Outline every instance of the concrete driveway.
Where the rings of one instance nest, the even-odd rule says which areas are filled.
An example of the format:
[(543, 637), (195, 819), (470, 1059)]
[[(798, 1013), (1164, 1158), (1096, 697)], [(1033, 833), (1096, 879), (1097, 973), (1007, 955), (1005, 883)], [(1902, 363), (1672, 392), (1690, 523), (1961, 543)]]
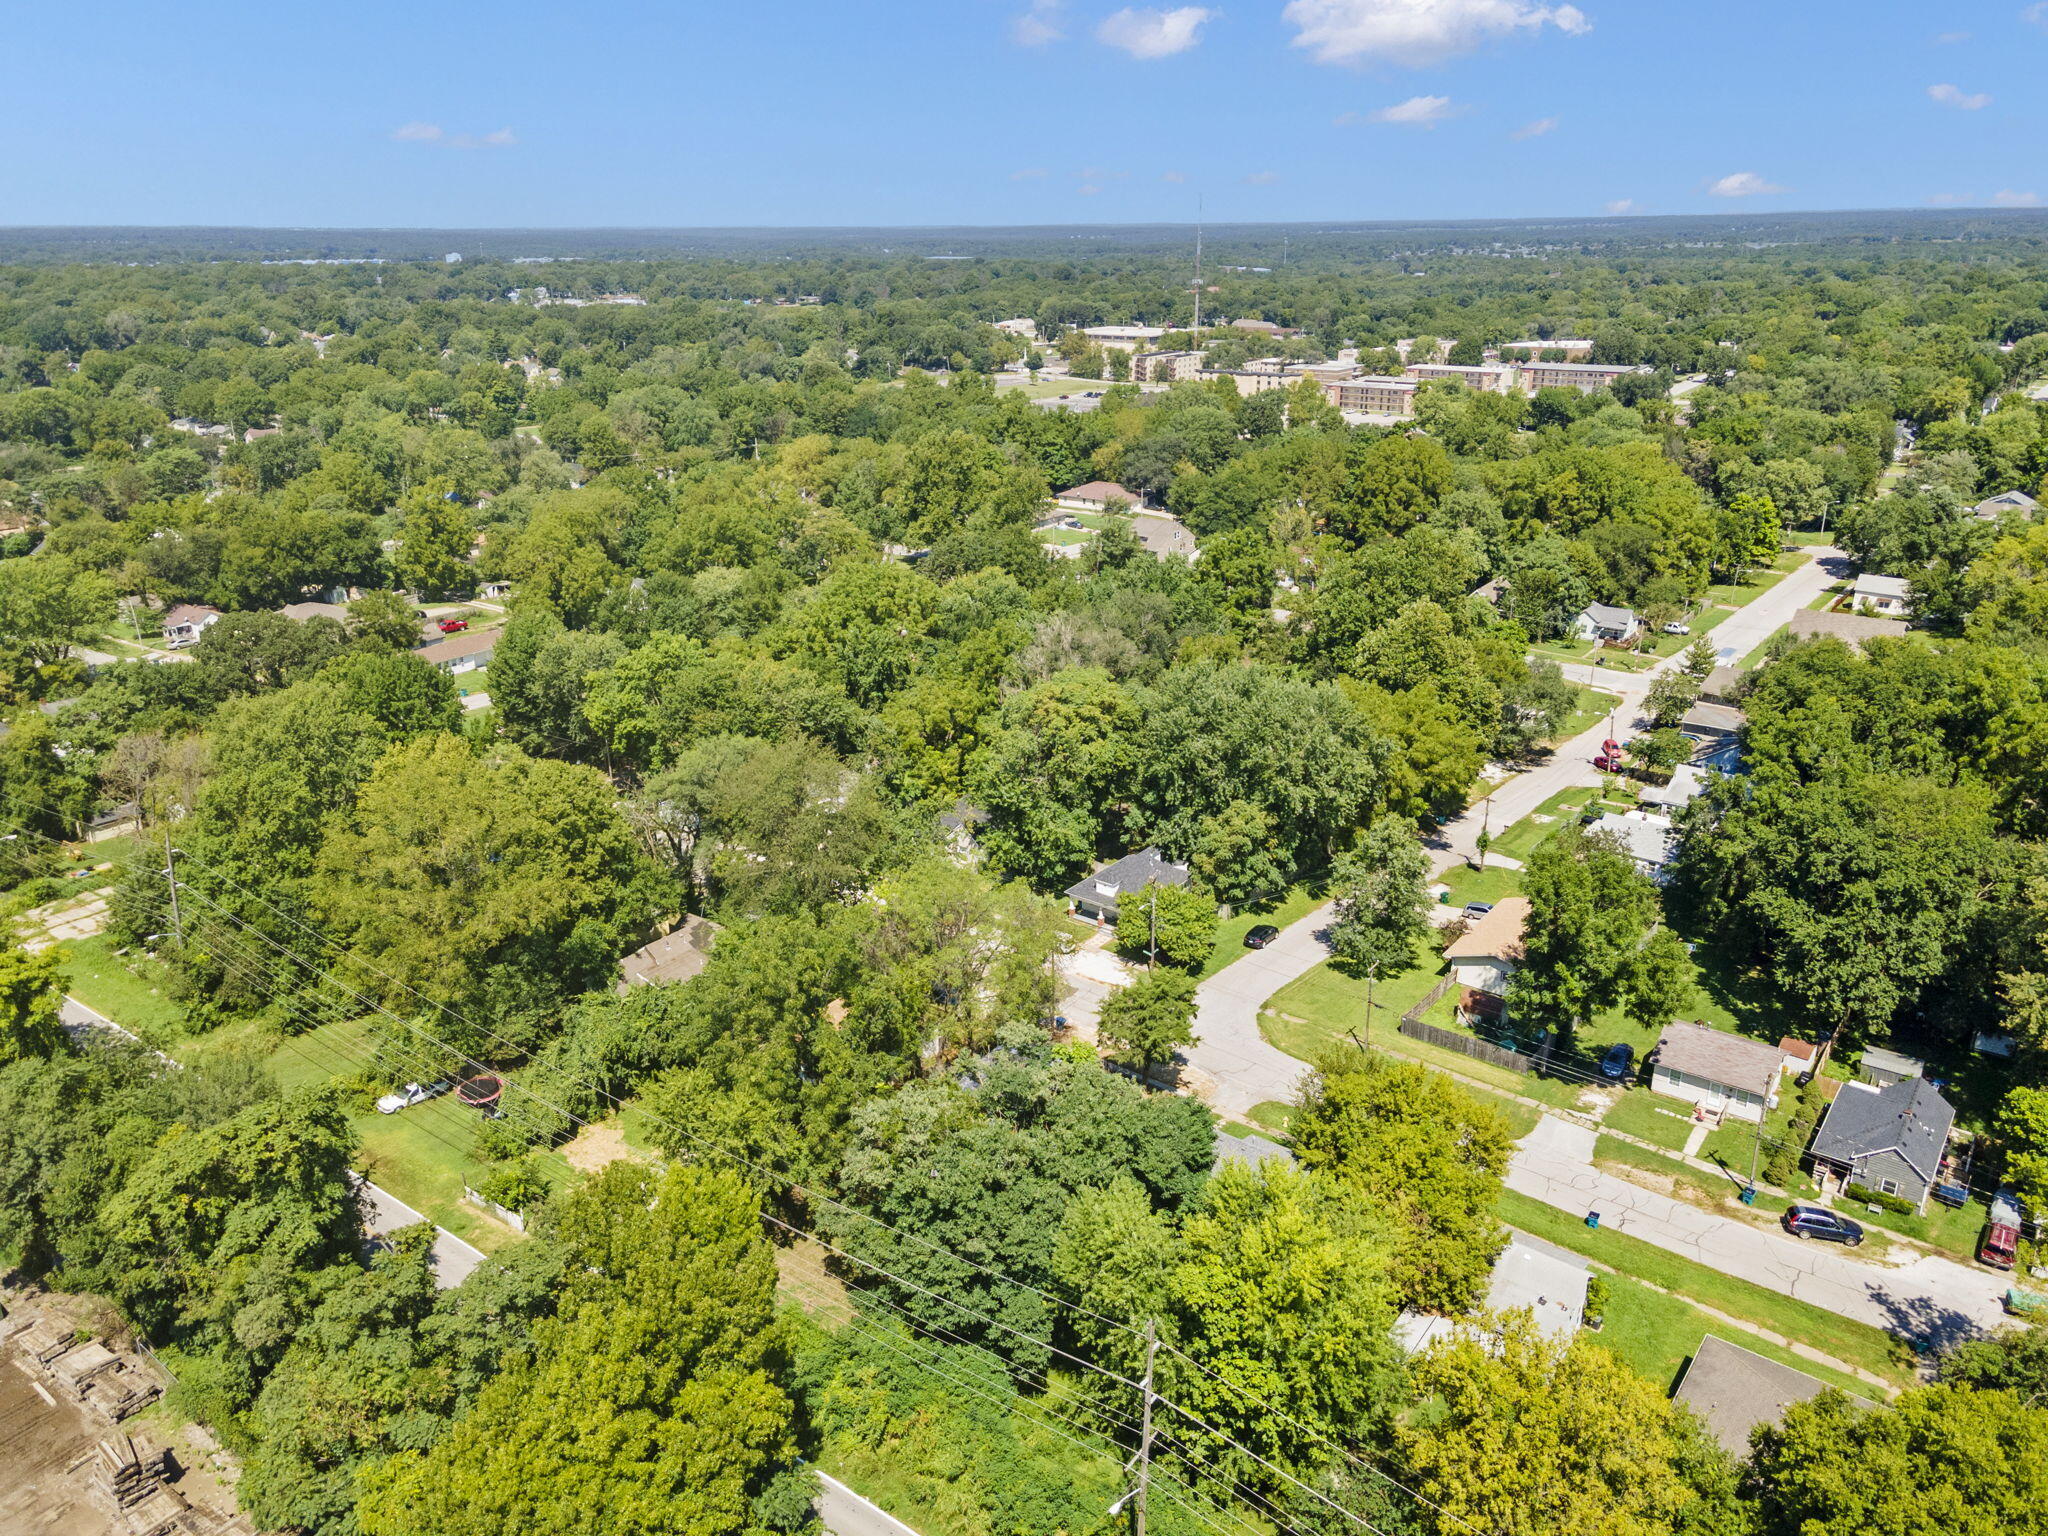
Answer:
[(1600, 1171), (1592, 1163), (1595, 1131), (1547, 1114), (1518, 1146), (1506, 1180), (1508, 1187), (1578, 1216), (1598, 1210), (1603, 1228), (1622, 1232), (1735, 1276), (1850, 1318), (1927, 1343), (1944, 1343), (2001, 1323), (2004, 1280), (1990, 1272), (1926, 1254), (1896, 1264), (1859, 1258), (1834, 1245), (1787, 1237), (1778, 1230), (1711, 1213)]

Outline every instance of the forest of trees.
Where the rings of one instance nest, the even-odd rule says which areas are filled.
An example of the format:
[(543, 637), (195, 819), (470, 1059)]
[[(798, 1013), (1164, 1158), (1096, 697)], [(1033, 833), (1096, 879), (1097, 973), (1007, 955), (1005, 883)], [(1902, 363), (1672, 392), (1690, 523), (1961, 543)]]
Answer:
[[(126, 800), (177, 862), (177, 912), (156, 851), (123, 862), (113, 938), (156, 955), (192, 1035), (285, 1043), (342, 1018), (369, 1018), (375, 1055), (330, 1086), (281, 1091), (250, 1055), (223, 1047), (187, 1069), (55, 1027), (60, 957), (0, 954), (0, 1257), (28, 1277), (105, 1296), (180, 1365), (177, 1400), (244, 1458), (243, 1501), (264, 1527), (326, 1535), (804, 1531), (821, 1454), (985, 1536), (1108, 1530), (1150, 1323), (1176, 1463), (1151, 1519), (1177, 1536), (1231, 1519), (1304, 1533), (1799, 1533), (2048, 1530), (2048, 1384), (2038, 1330), (1965, 1347), (1890, 1405), (1807, 1404), (1738, 1460), (1593, 1338), (1549, 1342), (1512, 1320), (1406, 1360), (1389, 1329), (1404, 1306), (1460, 1313), (1483, 1297), (1511, 1131), (1491, 1106), (1435, 1073), (1344, 1053), (1320, 1062), (1293, 1123), (1301, 1167), (1223, 1165), (1209, 1111), (1133, 1077), (1181, 1044), (1218, 913), (1313, 874), (1334, 881), (1346, 960), (1375, 977), (1413, 951), (1416, 829), (1464, 806), (1484, 765), (1528, 761), (1574, 712), (1577, 689), (1531, 650), (1589, 601), (1633, 604), (1657, 623), (1776, 558), (1787, 530), (1826, 529), (1868, 566), (1911, 579), (1918, 633), (1896, 642), (1787, 648), (1750, 686), (1749, 766), (1690, 812), (1670, 900), (1816, 1026), (1872, 1038), (1898, 1021), (1963, 1040), (1994, 1013), (2019, 1042), (2019, 1082), (2000, 1112), (2011, 1178), (2048, 1206), (2048, 542), (2024, 516), (1979, 520), (1973, 502), (2048, 479), (2048, 266), (2022, 240), (1957, 247), (1672, 248), (1545, 259), (1313, 260), (1297, 273), (1224, 276), (1205, 307), (1300, 326), (1302, 353), (1573, 335), (1647, 371), (1595, 395), (1425, 389), (1412, 430), (1348, 426), (1312, 387), (1241, 398), (1229, 382), (1109, 388), (1093, 412), (1046, 411), (988, 377), (1024, 349), (988, 321), (1189, 323), (1178, 267), (1140, 252), (1080, 261), (1028, 250), (942, 264), (890, 254), (304, 267), (244, 263), (0, 266), (0, 781), (12, 912), (62, 895), (55, 841)], [(531, 1219), (530, 1236), (444, 1292), (416, 1240), (366, 1266), (347, 1180), (361, 1095), (478, 1066), (506, 1076), (506, 1110), (465, 1151)], [(1598, 1007), (1669, 1017), (1690, 969), (1646, 885), (1597, 839), (1561, 839), (1532, 863), (1534, 1007), (1563, 1027)], [(1061, 890), (1095, 864), (1152, 845), (1196, 873), (1128, 949), (1161, 962), (1104, 1017), (1104, 1050), (1053, 1038)], [(1158, 499), (1199, 539), (1199, 559), (1156, 559), (1119, 525), (1067, 561), (1032, 535), (1051, 490), (1103, 477)], [(419, 656), (414, 601), (464, 595), (510, 583), (482, 712)], [(661, 1157), (552, 1189), (534, 1156), (630, 1100)], [(691, 912), (723, 925), (701, 976), (619, 994), (617, 959)], [(84, 661), (181, 602), (223, 610), (179, 665)], [(543, 269), (555, 293), (646, 301), (567, 307), (508, 299)], [(340, 588), (347, 618), (297, 621), (275, 610)], [(1907, 478), (1878, 492), (1905, 424), (1917, 437)], [(961, 862), (940, 816), (959, 812), (980, 853)]]

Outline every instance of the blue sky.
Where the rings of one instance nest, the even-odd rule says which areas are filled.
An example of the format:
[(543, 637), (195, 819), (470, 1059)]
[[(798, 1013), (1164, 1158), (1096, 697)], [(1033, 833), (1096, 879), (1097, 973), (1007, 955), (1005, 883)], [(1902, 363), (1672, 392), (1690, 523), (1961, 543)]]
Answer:
[(1903, 3), (1892, 0), (1233, 0), (1127, 7), (1114, 0), (615, 0), (607, 6), (362, 1), (331, 7), (196, 0), (183, 4), (89, 3), (16, 8), (9, 25), (10, 127), (0, 170), (0, 223), (486, 226), (1111, 223), (1192, 218), (1198, 193), (1212, 221), (1529, 216), (2048, 203), (2048, 155), (2030, 114), (2048, 61), (2048, 3)]

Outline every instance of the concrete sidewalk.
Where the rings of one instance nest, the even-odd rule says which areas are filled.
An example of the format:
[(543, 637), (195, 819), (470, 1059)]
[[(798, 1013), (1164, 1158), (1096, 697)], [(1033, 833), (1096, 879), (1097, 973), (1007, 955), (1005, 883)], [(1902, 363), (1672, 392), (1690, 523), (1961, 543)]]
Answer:
[(1603, 1172), (1592, 1165), (1596, 1131), (1547, 1114), (1517, 1148), (1506, 1179), (1508, 1187), (1575, 1215), (1598, 1211), (1602, 1228), (1633, 1236), (1727, 1274), (1923, 1343), (1942, 1344), (1997, 1325), (2004, 1320), (2001, 1302), (2006, 1282), (1998, 1276), (1928, 1254), (1897, 1264), (1858, 1258), (1833, 1245), (1792, 1238), (1776, 1230), (1717, 1215)]

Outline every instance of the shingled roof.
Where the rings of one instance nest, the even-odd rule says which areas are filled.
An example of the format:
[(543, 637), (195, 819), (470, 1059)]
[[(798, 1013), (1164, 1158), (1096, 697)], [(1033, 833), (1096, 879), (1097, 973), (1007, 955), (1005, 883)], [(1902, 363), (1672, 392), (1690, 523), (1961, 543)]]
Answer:
[(1846, 1084), (1837, 1094), (1813, 1139), (1812, 1155), (1833, 1162), (1852, 1164), (1858, 1159), (1885, 1152), (1896, 1152), (1930, 1183), (1935, 1178), (1954, 1120), (1954, 1111), (1927, 1078), (1913, 1076), (1878, 1089), (1859, 1083)]

